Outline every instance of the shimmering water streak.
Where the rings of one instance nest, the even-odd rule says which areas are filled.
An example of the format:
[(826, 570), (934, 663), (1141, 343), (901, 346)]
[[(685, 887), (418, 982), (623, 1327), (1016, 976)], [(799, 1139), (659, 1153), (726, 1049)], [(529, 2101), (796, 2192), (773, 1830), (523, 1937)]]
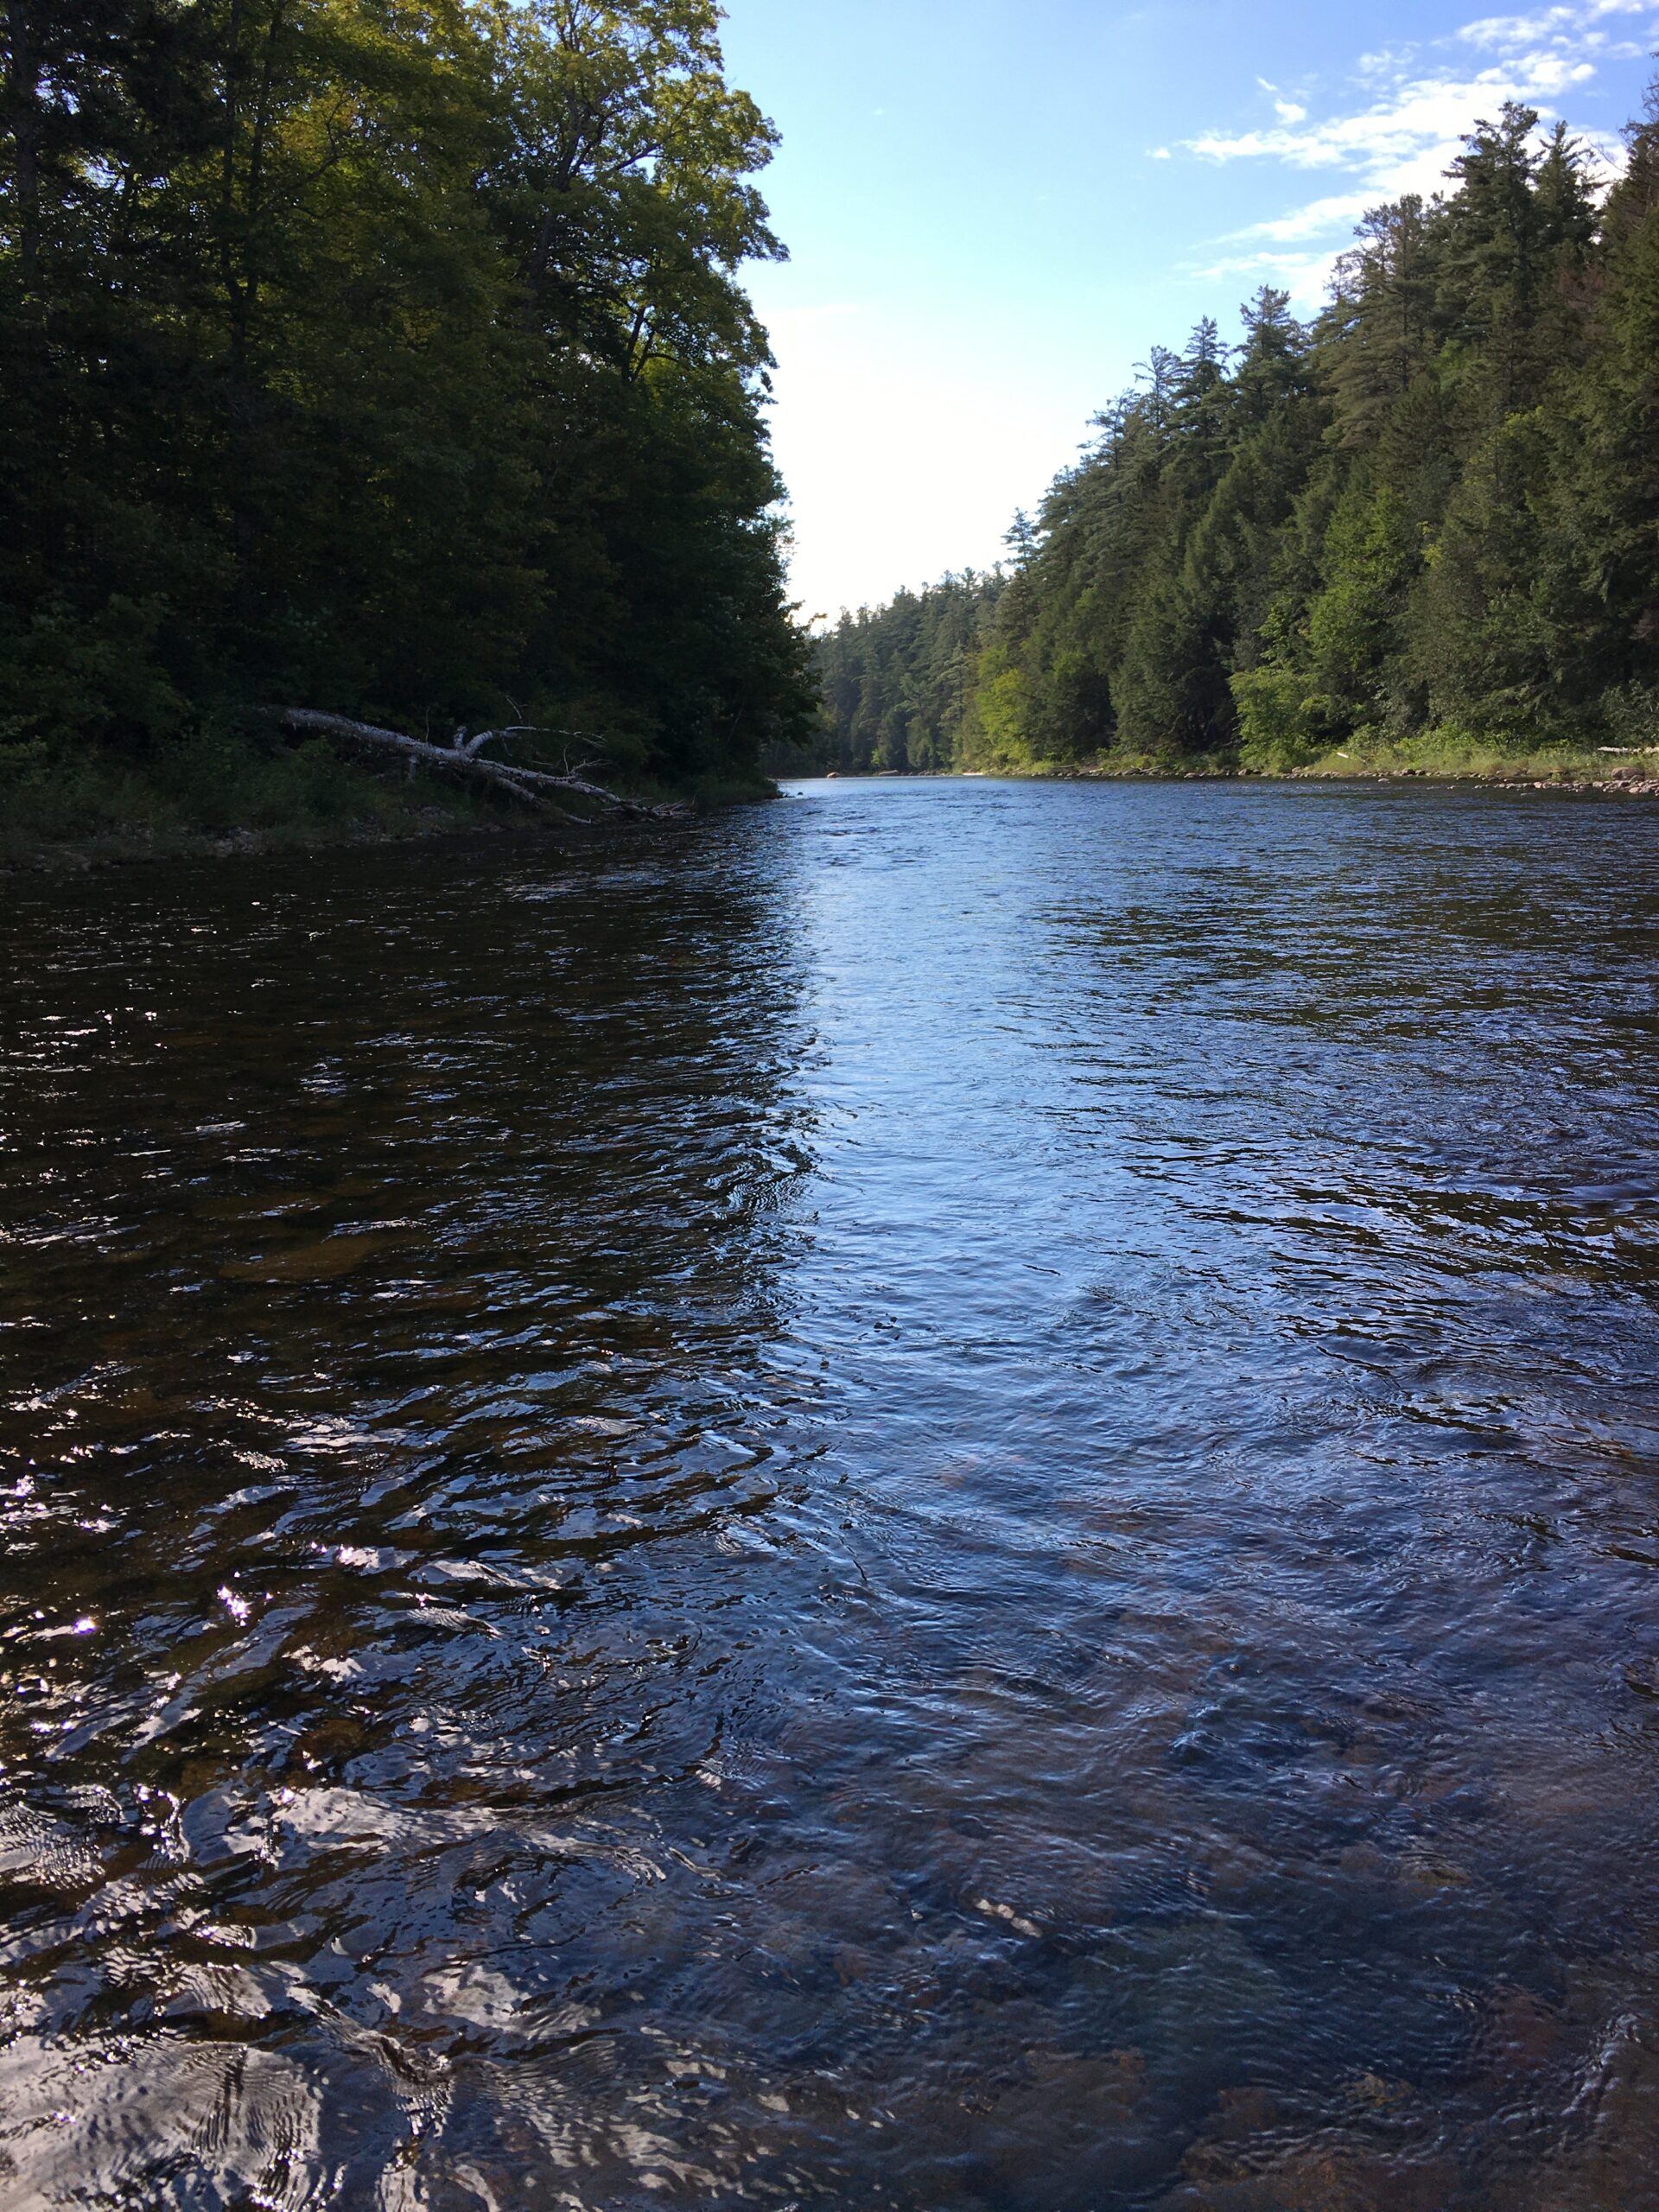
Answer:
[(586, 859), (408, 855), (8, 883), (0, 1020), (0, 2205), (821, 2206), (1171, 2212), (1644, 2212), (1659, 2201), (1659, 1980), (1652, 1839), (1659, 1758), (1659, 811), (1555, 800), (1379, 789), (808, 785), (782, 805)]

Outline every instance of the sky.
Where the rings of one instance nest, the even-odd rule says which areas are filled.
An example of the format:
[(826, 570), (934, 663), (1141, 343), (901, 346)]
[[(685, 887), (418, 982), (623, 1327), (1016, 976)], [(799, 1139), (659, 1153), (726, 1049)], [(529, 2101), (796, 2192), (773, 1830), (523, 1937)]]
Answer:
[(1659, 0), (1584, 0), (1494, 16), (1429, 0), (728, 0), (724, 41), (729, 78), (753, 94), (784, 136), (763, 186), (791, 259), (745, 273), (777, 353), (772, 435), (791, 500), (794, 591), (807, 618), (881, 601), (950, 571), (995, 563), (1015, 508), (1033, 509), (1154, 343), (1179, 346), (1205, 313), (1236, 329), (1237, 303), (1265, 281), (1282, 285), (1311, 313), (1358, 214), (1407, 190), (1433, 191), (1471, 123), (1514, 97), (1568, 123), (1611, 163), (1657, 65)]

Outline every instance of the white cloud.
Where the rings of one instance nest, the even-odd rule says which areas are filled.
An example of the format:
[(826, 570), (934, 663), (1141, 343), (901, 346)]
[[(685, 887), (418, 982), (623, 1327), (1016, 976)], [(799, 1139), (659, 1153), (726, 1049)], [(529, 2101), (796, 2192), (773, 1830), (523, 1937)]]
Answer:
[(1226, 256), (1192, 272), (1195, 278), (1208, 282), (1243, 280), (1242, 289), (1252, 291), (1262, 284), (1271, 284), (1288, 293), (1293, 311), (1306, 318), (1316, 314), (1326, 295), (1334, 257), (1325, 251), (1298, 255), (1280, 251), (1265, 251), (1256, 253)]
[(1510, 53), (1551, 44), (1573, 51), (1605, 44), (1605, 34), (1597, 31), (1594, 25), (1610, 18), (1645, 16), (1652, 13), (1649, 0), (1581, 0), (1580, 6), (1557, 5), (1526, 16), (1489, 16), (1464, 26), (1454, 35), (1459, 41), (1491, 51)]
[(1324, 237), (1335, 229), (1349, 233), (1377, 200), (1370, 189), (1325, 197), (1286, 214), (1250, 226), (1239, 237), (1284, 244)]
[(1281, 89), (1277, 84), (1259, 76), (1256, 81), (1261, 89), (1273, 99), (1275, 111), (1283, 125), (1295, 124), (1306, 119), (1307, 110), (1302, 105), (1280, 98)]
[[(1183, 150), (1218, 164), (1248, 161), (1342, 176), (1344, 184), (1237, 235), (1231, 243), (1255, 250), (1224, 259), (1201, 274), (1249, 271), (1285, 284), (1304, 306), (1316, 302), (1358, 216), (1379, 202), (1443, 188), (1446, 173), (1477, 118), (1494, 116), (1506, 99), (1530, 105), (1552, 122), (1573, 92), (1594, 79), (1599, 64), (1632, 49), (1610, 46), (1604, 26), (1616, 19), (1644, 18), (1649, 43), (1659, 35), (1656, 0), (1579, 0), (1522, 15), (1488, 16), (1466, 24), (1431, 48), (1412, 47), (1363, 56), (1357, 67), (1360, 105), (1312, 120), (1306, 106), (1281, 99), (1276, 86), (1257, 80), (1274, 100), (1275, 124), (1230, 133), (1212, 132), (1187, 142)], [(1591, 147), (1610, 170), (1621, 160), (1618, 143), (1590, 137)], [(1468, 67), (1474, 55), (1491, 57), (1485, 66)]]
[(1593, 66), (1539, 54), (1520, 69), (1489, 69), (1472, 78), (1426, 77), (1396, 85), (1390, 97), (1349, 115), (1234, 134), (1210, 134), (1186, 143), (1188, 150), (1218, 162), (1268, 157), (1300, 168), (1340, 168), (1363, 175), (1377, 184), (1389, 185), (1405, 170), (1418, 175), (1427, 157), (1436, 158), (1438, 177), (1478, 115), (1494, 112), (1506, 99), (1527, 101), (1548, 111), (1548, 97), (1593, 77)]

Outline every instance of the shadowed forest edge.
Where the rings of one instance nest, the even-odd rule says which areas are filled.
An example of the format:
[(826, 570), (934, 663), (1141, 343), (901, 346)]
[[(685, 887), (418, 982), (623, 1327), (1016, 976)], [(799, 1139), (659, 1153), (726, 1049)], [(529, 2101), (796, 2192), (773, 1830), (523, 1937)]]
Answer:
[(0, 173), (0, 491), (13, 526), (0, 536), (0, 796), (8, 828), (48, 838), (253, 830), (309, 836), (338, 828), (516, 808), (499, 777), (484, 799), (410, 760), (377, 772), (369, 752), (283, 721), (296, 708), (389, 727), (454, 750), (483, 728), (512, 730), (490, 760), (654, 794), (719, 798), (765, 791), (760, 756), (817, 716), (807, 651), (785, 598), (778, 481), (763, 424), (768, 349), (736, 271), (781, 252), (753, 183), (776, 140), (753, 100), (726, 85), (710, 0), (7, 0)]

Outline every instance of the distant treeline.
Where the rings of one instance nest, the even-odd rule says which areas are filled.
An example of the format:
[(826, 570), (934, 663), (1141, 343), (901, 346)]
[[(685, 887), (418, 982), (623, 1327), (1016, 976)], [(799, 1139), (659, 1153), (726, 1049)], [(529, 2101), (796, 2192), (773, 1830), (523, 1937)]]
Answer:
[(974, 693), (989, 617), (995, 607), (1005, 582), (1001, 572), (952, 576), (921, 593), (902, 592), (884, 608), (846, 614), (818, 643), (819, 669), (829, 718), (810, 750), (813, 766), (848, 774), (883, 769), (943, 770), (953, 766)]
[(1540, 142), (1535, 113), (1512, 105), (1469, 138), (1445, 197), (1405, 200), (1370, 214), (1338, 270), (1330, 304), (1310, 329), (1268, 288), (1244, 310), (1244, 342), (1229, 350), (1206, 320), (1180, 353), (1155, 350), (1141, 384), (1097, 420), (1098, 440), (1052, 487), (1035, 526), (1017, 531), (1007, 576), (960, 578), (842, 620), (819, 645), (829, 721), (818, 759), (842, 768), (1026, 767), (1223, 763), (1281, 771), (1335, 754), (1503, 755), (1567, 745), (1659, 746), (1659, 98), (1652, 97), (1619, 182), (1600, 200), (1592, 162), (1563, 127)]
[(597, 733), (620, 774), (665, 783), (754, 777), (760, 752), (810, 717), (811, 679), (783, 588), (774, 474), (761, 416), (768, 344), (735, 277), (745, 259), (779, 253), (753, 182), (775, 140), (753, 101), (724, 83), (711, 0), (7, 0), (0, 130), (0, 782), (46, 778), (93, 754), (135, 763), (187, 758), (209, 779), (228, 747), (281, 743), (253, 710), (299, 704), (448, 737), (457, 724), (515, 722)]

